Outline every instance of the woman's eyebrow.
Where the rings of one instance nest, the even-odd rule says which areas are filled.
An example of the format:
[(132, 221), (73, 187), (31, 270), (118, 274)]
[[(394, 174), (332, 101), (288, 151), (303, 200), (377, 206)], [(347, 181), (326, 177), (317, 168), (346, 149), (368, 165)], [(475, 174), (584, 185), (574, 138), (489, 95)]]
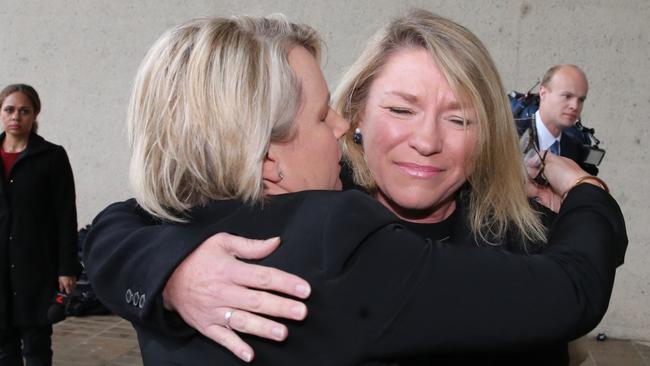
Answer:
[[(389, 95), (393, 95), (405, 100), (406, 101), (414, 104), (418, 102), (419, 98), (417, 95), (406, 92), (399, 91), (393, 90), (394, 91), (389, 91), (384, 94)], [(461, 110), (462, 108), (461, 104), (456, 99), (445, 101), (442, 108), (449, 110)]]
[(399, 91), (389, 91), (385, 94), (389, 95), (393, 95), (401, 98), (410, 103), (415, 103), (419, 100), (418, 96), (410, 93)]
[(444, 104), (444, 107), (448, 110), (462, 110), (462, 106), (461, 105), (457, 100), (452, 100), (454, 101), (450, 101)]

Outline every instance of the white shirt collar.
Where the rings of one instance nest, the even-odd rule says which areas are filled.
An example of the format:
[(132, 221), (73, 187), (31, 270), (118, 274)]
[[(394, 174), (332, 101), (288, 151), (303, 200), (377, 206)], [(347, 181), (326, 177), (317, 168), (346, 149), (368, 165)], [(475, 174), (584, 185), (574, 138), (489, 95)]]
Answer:
[(546, 150), (556, 141), (560, 142), (562, 136), (562, 132), (557, 138), (551, 134), (551, 133), (546, 127), (543, 122), (539, 110), (535, 114), (535, 121), (538, 140), (540, 150)]

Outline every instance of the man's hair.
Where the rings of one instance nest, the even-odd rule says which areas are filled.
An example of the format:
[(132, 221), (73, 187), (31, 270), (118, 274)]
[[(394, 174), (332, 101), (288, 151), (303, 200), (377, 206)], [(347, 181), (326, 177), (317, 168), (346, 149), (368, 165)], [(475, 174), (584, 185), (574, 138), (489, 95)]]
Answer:
[(530, 206), (525, 193), (525, 174), (512, 115), (499, 74), (488, 52), (479, 39), (466, 28), (450, 20), (423, 10), (413, 10), (406, 15), (395, 19), (376, 33), (359, 58), (344, 76), (335, 94), (335, 109), (352, 124), (344, 139), (344, 153), (354, 172), (354, 182), (374, 194), (378, 189), (372, 173), (366, 164), (362, 146), (354, 143), (353, 135), (366, 104), (371, 85), (390, 57), (404, 49), (423, 49), (428, 52), (441, 71), (464, 110), (474, 109), (478, 124), (478, 142), (473, 154), (470, 158), (474, 170), (466, 172), (468, 181), (471, 187), (469, 197), (469, 219), (473, 234), (493, 243), (504, 237), (511, 226), (525, 239), (537, 241), (545, 239), (545, 230), (539, 218)]
[(551, 81), (556, 72), (563, 68), (572, 68), (581, 73), (587, 81), (586, 75), (583, 70), (576, 65), (572, 64), (559, 64), (551, 67), (546, 71), (542, 78), (540, 85), (548, 89)]
[(141, 64), (135, 80), (128, 113), (127, 123), (131, 152), (130, 180), (136, 199), (145, 210), (158, 217), (174, 221), (184, 221), (188, 209), (212, 200), (233, 199), (254, 202), (263, 199), (262, 163), (271, 141), (283, 141), (290, 137), (294, 118), (300, 103), (300, 84), (286, 58), (293, 47), (302, 46), (319, 60), (321, 44), (317, 34), (311, 27), (291, 23), (279, 14), (268, 18), (243, 16), (227, 18), (209, 18), (193, 20), (165, 32), (150, 49)]

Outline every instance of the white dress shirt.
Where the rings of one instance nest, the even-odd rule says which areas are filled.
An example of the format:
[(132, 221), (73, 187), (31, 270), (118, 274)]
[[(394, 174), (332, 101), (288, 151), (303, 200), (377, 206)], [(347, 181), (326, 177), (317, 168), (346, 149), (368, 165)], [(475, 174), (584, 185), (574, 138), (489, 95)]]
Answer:
[(562, 135), (562, 132), (557, 138), (553, 136), (549, 130), (547, 129), (542, 120), (539, 110), (535, 114), (535, 118), (536, 130), (538, 138), (538, 145), (540, 150), (545, 150), (549, 149), (552, 144), (557, 140), (559, 146)]

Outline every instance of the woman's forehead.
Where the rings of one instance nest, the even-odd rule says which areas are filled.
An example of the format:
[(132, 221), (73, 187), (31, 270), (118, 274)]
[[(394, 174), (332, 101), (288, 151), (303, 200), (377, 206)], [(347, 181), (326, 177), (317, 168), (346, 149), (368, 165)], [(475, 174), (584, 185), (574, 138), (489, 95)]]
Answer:
[(32, 107), (32, 104), (30, 99), (23, 93), (19, 91), (16, 91), (6, 96), (2, 101), (2, 105), (10, 105), (24, 107), (24, 106), (31, 107)]

